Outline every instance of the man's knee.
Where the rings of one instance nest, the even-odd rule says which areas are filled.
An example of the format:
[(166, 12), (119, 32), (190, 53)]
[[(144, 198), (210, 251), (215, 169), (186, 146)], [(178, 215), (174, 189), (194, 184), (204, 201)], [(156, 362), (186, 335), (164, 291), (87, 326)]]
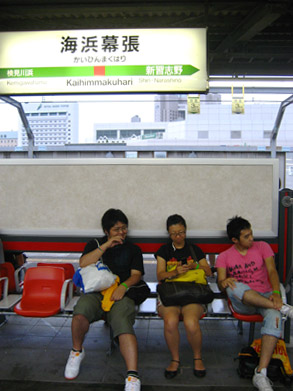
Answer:
[(233, 289), (229, 287), (228, 287), (226, 291), (228, 296), (230, 299), (231, 300), (235, 299), (236, 300), (240, 302), (242, 302), (243, 297), (243, 293), (242, 292), (238, 292), (237, 288)]
[(280, 312), (274, 309), (265, 309), (261, 312), (264, 318), (263, 324), (261, 330), (261, 335), (268, 335), (273, 336), (277, 338), (280, 338), (282, 334), (282, 318)]
[(87, 328), (88, 328), (90, 323), (88, 319), (87, 319), (85, 315), (81, 314), (75, 314), (72, 319), (72, 328), (82, 329)]

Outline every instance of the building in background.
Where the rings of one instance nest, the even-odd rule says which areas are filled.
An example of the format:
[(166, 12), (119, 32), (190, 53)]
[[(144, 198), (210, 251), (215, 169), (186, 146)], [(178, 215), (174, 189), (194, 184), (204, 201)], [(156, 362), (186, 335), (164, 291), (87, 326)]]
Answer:
[(170, 94), (166, 95), (162, 94), (160, 95), (156, 95), (155, 100), (155, 122), (167, 122), (180, 121), (185, 120), (186, 116), (186, 95)]
[[(236, 114), (232, 113), (232, 105), (231, 100), (223, 101), (220, 94), (208, 94), (200, 96), (200, 112), (197, 114), (189, 114), (187, 108), (187, 95), (169, 95), (159, 96), (155, 101), (155, 118), (170, 118), (166, 123), (166, 130), (162, 142), (168, 144), (203, 146), (249, 146), (266, 147), (270, 145), (270, 139), (280, 105), (280, 102), (267, 102), (245, 101), (244, 114)], [(278, 146), (286, 148), (292, 148), (293, 144), (293, 107), (289, 106), (284, 114), (278, 134)], [(177, 115), (176, 112), (176, 99), (177, 101)]]
[[(23, 103), (23, 107), (28, 121), (35, 138), (35, 146), (61, 146), (66, 144), (77, 143), (78, 141), (78, 128), (79, 124), (78, 111), (78, 103), (51, 103), (43, 102), (41, 103)], [(24, 126), (21, 123), (21, 132), (19, 132), (19, 146), (26, 146), (29, 144)]]
[[(177, 146), (210, 147), (230, 147), (237, 146), (246, 147), (269, 148), (271, 135), (281, 102), (259, 101), (248, 100), (244, 102), (244, 113), (233, 113), (231, 99), (223, 100), (220, 94), (209, 94), (200, 97), (200, 109), (198, 113), (188, 113), (187, 95), (165, 95), (156, 97), (154, 101), (155, 118), (169, 118), (165, 121), (141, 122), (140, 116), (132, 116), (131, 122), (111, 123), (94, 123), (94, 142), (124, 142), (130, 145)], [(283, 117), (278, 134), (277, 144), (279, 148), (283, 148), (287, 151), (293, 151), (293, 105), (288, 107)]]
[(18, 140), (18, 132), (16, 131), (9, 131), (5, 132), (0, 132), (0, 148), (15, 147), (17, 146)]
[[(163, 139), (166, 128), (169, 125), (166, 123), (149, 123), (147, 122), (134, 121), (127, 123), (100, 123), (94, 124), (94, 142), (111, 142), (115, 141), (122, 142), (128, 142), (139, 140), (153, 140), (154, 143), (159, 139)], [(134, 117), (137, 119), (137, 116)]]

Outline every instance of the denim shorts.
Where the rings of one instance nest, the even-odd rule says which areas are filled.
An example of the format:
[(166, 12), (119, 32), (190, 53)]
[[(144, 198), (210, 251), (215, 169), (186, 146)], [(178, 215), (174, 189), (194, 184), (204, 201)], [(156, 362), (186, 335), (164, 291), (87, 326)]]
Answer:
[[(279, 338), (282, 336), (282, 317), (280, 311), (273, 309), (268, 309), (257, 307), (247, 305), (242, 303), (243, 296), (246, 291), (251, 290), (249, 286), (245, 284), (240, 282), (236, 282), (236, 287), (233, 289), (229, 287), (226, 290), (228, 296), (236, 312), (249, 315), (256, 314), (261, 314), (264, 318), (261, 330), (261, 335), (270, 335)], [(272, 292), (261, 293), (257, 292), (261, 295), (268, 298), (271, 296)]]
[(110, 325), (113, 331), (114, 338), (122, 334), (131, 334), (135, 335), (133, 327), (135, 320), (135, 305), (133, 300), (125, 296), (120, 300), (115, 302), (108, 313), (101, 309), (102, 294), (95, 292), (91, 293), (83, 294), (78, 301), (74, 308), (73, 315), (82, 314), (87, 318), (90, 323), (103, 319)]

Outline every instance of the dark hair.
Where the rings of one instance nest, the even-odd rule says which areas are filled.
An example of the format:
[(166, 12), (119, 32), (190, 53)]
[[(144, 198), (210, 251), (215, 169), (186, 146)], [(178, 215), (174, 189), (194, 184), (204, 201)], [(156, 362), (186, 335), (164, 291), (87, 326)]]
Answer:
[(235, 238), (239, 240), (241, 232), (244, 229), (250, 229), (251, 227), (251, 225), (248, 220), (241, 218), (243, 217), (237, 216), (235, 216), (228, 220), (228, 221), (226, 229), (227, 230), (227, 234), (229, 239), (232, 240), (232, 238)]
[(170, 226), (177, 224), (182, 224), (186, 229), (186, 224), (185, 219), (181, 216), (177, 214), (173, 214), (175, 215), (168, 216), (166, 224), (167, 230), (168, 231)]
[(105, 212), (101, 220), (102, 227), (104, 232), (109, 232), (112, 227), (118, 222), (125, 223), (128, 227), (128, 220), (126, 216), (121, 210), (112, 208)]

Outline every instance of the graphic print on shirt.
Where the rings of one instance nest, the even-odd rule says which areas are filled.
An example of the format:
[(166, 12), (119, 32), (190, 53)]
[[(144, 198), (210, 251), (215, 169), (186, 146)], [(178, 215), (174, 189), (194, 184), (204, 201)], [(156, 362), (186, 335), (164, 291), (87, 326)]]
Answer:
[(230, 276), (234, 278), (238, 281), (248, 285), (251, 283), (257, 283), (263, 285), (264, 283), (263, 279), (258, 277), (260, 270), (257, 266), (256, 262), (254, 261), (250, 261), (252, 262), (241, 264), (237, 264), (233, 266), (228, 267), (228, 271), (229, 275)]
[[(166, 270), (168, 272), (175, 270), (177, 266), (181, 266), (182, 264), (182, 260), (178, 260), (174, 257), (173, 257), (167, 261)], [(187, 263), (188, 265), (194, 262), (191, 256), (190, 255), (187, 259)]]

